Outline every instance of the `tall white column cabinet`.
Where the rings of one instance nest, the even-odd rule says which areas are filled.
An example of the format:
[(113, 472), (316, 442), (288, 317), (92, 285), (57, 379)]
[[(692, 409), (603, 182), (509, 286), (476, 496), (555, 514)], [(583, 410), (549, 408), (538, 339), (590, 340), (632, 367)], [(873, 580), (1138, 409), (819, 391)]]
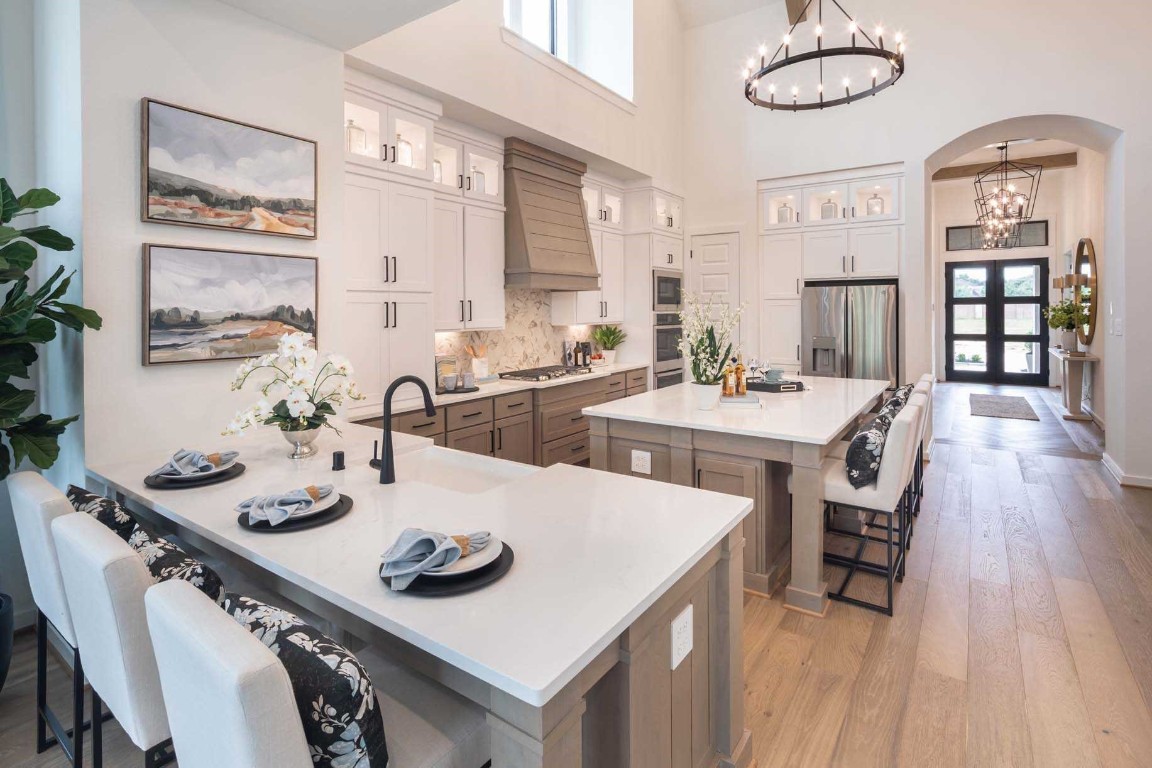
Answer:
[(903, 165), (893, 165), (809, 176), (761, 181), (758, 186), (760, 294), (760, 351), (773, 365), (793, 374), (801, 371), (801, 304), (804, 282), (898, 278), (904, 239), (903, 208)]

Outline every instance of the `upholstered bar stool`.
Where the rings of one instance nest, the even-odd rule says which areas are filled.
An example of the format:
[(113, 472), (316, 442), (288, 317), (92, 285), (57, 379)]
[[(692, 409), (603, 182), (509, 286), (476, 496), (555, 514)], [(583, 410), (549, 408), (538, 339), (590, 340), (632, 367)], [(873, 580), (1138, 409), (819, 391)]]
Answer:
[[(307, 768), (313, 764), (293, 695), (289, 674), (275, 653), (188, 583), (171, 581), (153, 586), (146, 595), (147, 616), (174, 740), (182, 768)], [(480, 768), (490, 760), (490, 738), (483, 710), (459, 696), (365, 650), (356, 656), (369, 673), (383, 719), (389, 757), (387, 768)]]
[(92, 688), (94, 767), (102, 766), (100, 715), (103, 700), (134, 744), (145, 751), (145, 768), (155, 768), (174, 760), (167, 716), (145, 613), (144, 594), (155, 582), (140, 555), (109, 529), (85, 513), (79, 512), (55, 518), (51, 526), (76, 635), (87, 659), (86, 673)]
[[(909, 493), (923, 401), (912, 397), (894, 418), (888, 432), (875, 485), (856, 488), (849, 482), (845, 460), (830, 456), (825, 459), (822, 472), (824, 496), (827, 512), (839, 507), (865, 515), (866, 530), (859, 533), (831, 528), (829, 534), (857, 540), (857, 547), (854, 556), (826, 552), (823, 559), (827, 563), (848, 569), (840, 588), (829, 593), (829, 598), (893, 615), (894, 599), (894, 582), (903, 578), (909, 516)], [(883, 605), (848, 596), (846, 592), (858, 570), (883, 576), (886, 582), (887, 603)], [(885, 551), (885, 562), (877, 563), (865, 558), (869, 542), (883, 543)], [(876, 522), (883, 518), (883, 537), (871, 532), (880, 528)]]
[(913, 516), (919, 516), (923, 494), (924, 476), (924, 441), (928, 426), (933, 418), (933, 403), (935, 380), (931, 374), (925, 374), (920, 379), (913, 390), (914, 394), (922, 394), (928, 399), (920, 427), (920, 434), (915, 465), (914, 487), (915, 493), (915, 503), (913, 509)]
[[(56, 546), (51, 533), (53, 519), (76, 513), (66, 496), (36, 472), (18, 472), (8, 478), (7, 483), (20, 545), (37, 611), (36, 640), (36, 748), (38, 755), (58, 743), (74, 767), (82, 765), (83, 738), (75, 738), (77, 725), (83, 731), (90, 727), (90, 722), (84, 722), (84, 672), (75, 632), (61, 575)], [(72, 649), (73, 728), (65, 730), (58, 717), (47, 704), (47, 658), (49, 627)]]

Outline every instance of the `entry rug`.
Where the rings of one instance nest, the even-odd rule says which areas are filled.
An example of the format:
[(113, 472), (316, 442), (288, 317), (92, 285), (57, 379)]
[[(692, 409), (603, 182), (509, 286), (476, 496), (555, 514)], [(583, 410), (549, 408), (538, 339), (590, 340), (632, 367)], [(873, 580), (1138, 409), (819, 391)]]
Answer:
[(970, 394), (970, 408), (972, 416), (978, 416), (1040, 421), (1038, 416), (1026, 398), (1017, 396)]

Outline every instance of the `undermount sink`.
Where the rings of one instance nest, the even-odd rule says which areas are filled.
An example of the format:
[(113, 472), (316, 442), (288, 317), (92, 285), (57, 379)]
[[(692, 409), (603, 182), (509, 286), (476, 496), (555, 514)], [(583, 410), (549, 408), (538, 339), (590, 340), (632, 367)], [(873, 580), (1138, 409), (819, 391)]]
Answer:
[(485, 492), (536, 472), (537, 467), (440, 447), (434, 446), (398, 455), (395, 459), (397, 483), (417, 482), (453, 491), (472, 494)]

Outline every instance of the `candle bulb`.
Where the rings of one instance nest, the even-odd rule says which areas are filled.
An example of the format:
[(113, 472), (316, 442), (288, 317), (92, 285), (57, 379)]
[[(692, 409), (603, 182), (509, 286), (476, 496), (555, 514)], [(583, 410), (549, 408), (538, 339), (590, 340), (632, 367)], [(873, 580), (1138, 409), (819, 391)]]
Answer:
[(883, 32), (884, 32), (883, 28), (877, 25), (875, 32), (879, 42), (879, 47), (882, 51), (884, 48)]
[(853, 20), (849, 22), (849, 31), (851, 35), (851, 45), (854, 49), (856, 46), (856, 40), (857, 26), (856, 22)]
[(846, 77), (843, 81), (844, 88), (846, 97), (850, 99), (850, 79)]
[(789, 57), (791, 34), (786, 34), (783, 39), (785, 54), (785, 58)]
[(793, 104), (796, 105), (798, 97), (799, 90), (798, 86), (793, 86), (792, 88)]
[(873, 68), (871, 72), (872, 82), (872, 86), (874, 89), (877, 85), (878, 73), (878, 68)]

